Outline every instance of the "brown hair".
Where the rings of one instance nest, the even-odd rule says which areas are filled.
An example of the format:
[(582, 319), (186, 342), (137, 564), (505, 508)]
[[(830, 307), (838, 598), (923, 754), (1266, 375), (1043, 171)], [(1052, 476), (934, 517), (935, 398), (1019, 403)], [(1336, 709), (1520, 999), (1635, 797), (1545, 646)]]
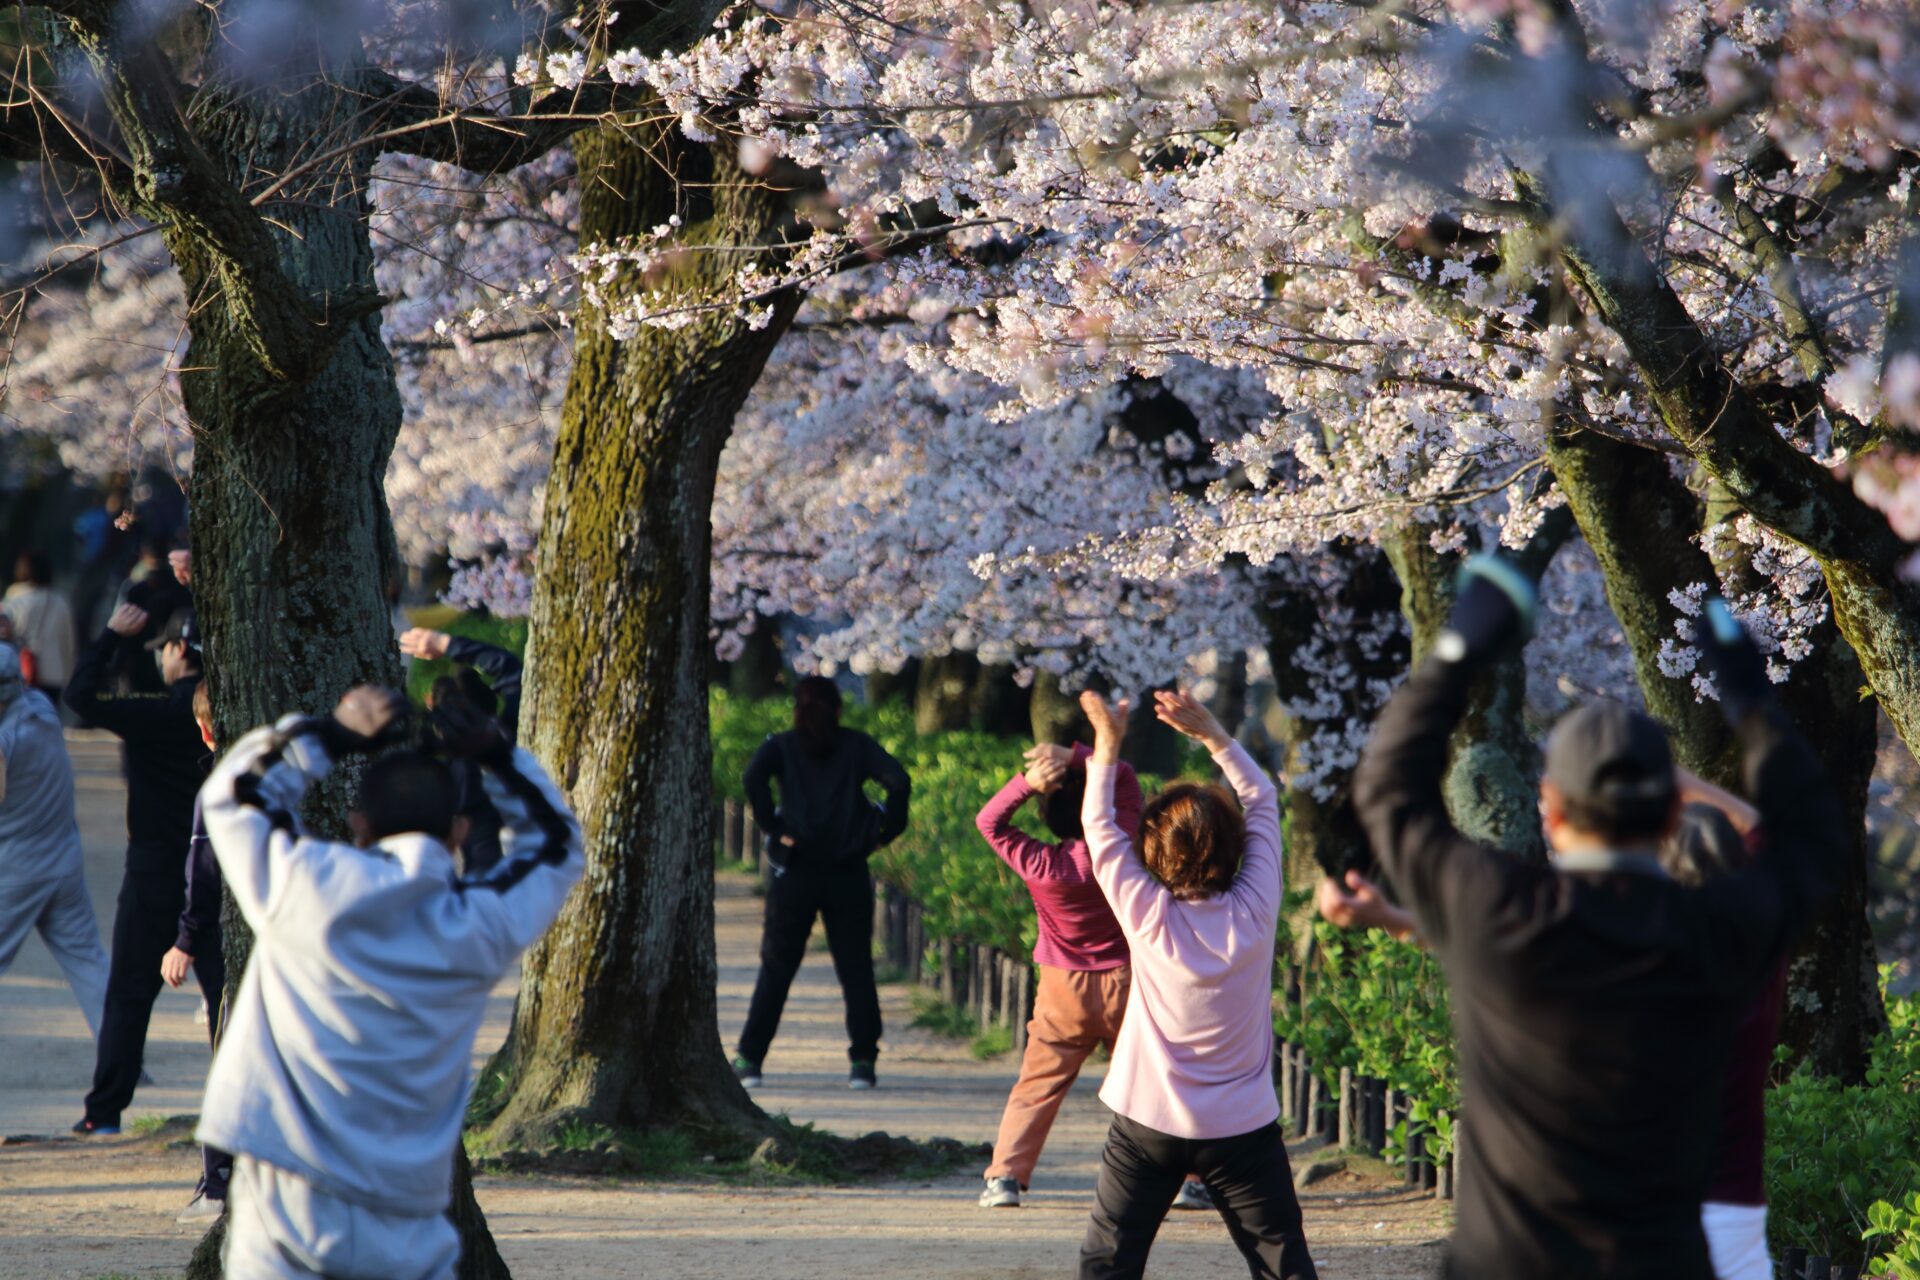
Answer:
[(1190, 900), (1212, 897), (1229, 889), (1239, 868), (1245, 843), (1244, 818), (1234, 795), (1220, 785), (1178, 784), (1166, 788), (1147, 805), (1140, 820), (1140, 852), (1145, 866), (1177, 899)]
[(208, 682), (203, 678), (195, 687), (192, 697), (192, 711), (197, 721), (205, 725), (211, 726), (213, 722), (213, 713)]

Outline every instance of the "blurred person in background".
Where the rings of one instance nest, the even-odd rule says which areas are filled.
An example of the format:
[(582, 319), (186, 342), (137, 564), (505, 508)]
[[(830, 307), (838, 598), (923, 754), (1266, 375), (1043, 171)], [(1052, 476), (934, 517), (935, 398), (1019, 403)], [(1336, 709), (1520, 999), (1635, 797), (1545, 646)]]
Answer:
[(23, 681), (15, 648), (0, 642), (0, 974), (9, 968), (28, 932), (37, 931), (66, 976), (92, 1033), (98, 1037), (108, 981), (108, 963), (84, 877), (83, 851), (75, 815), (73, 773), (59, 718), (51, 701)]
[(16, 562), (13, 581), (0, 605), (9, 619), (16, 646), (31, 653), (35, 675), (34, 686), (57, 704), (73, 670), (76, 659), (77, 641), (70, 607), (64, 596), (54, 589), (50, 556), (43, 550), (22, 551)]

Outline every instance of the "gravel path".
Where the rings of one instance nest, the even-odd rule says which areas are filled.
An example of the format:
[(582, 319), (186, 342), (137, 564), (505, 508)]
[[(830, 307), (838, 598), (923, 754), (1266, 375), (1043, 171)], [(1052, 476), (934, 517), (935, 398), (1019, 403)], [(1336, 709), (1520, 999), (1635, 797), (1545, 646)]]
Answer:
[[(959, 1280), (1070, 1275), (1085, 1220), (1106, 1122), (1094, 1065), (1063, 1107), (1025, 1208), (990, 1212), (976, 1209), (977, 1172), (937, 1180), (843, 1188), (747, 1189), (686, 1183), (611, 1184), (579, 1179), (486, 1177), (478, 1191), (502, 1250), (518, 1277), (821, 1280), (850, 1276)], [(168, 1133), (81, 1142), (60, 1136), (78, 1115), (92, 1063), (87, 1031), (51, 959), (34, 939), (0, 983), (0, 1134), (44, 1136), (0, 1147), (0, 1273), (10, 1280), (177, 1275), (199, 1233), (172, 1223), (197, 1174), (197, 1153), (175, 1125)], [(847, 1092), (841, 1004), (826, 955), (809, 954), (767, 1063), (762, 1106), (839, 1133), (887, 1132), (990, 1141), (1016, 1064), (1010, 1058), (977, 1063), (962, 1046), (913, 1028), (907, 987), (882, 988), (887, 1026), (877, 1092)], [(1301, 1196), (1324, 1276), (1360, 1280), (1408, 1280), (1433, 1274), (1445, 1210), (1385, 1178), (1341, 1173)], [(157, 1008), (147, 1064), (156, 1084), (141, 1090), (127, 1119), (196, 1112), (208, 1062), (193, 998), (169, 990)], [(122, 831), (117, 757), (111, 739), (74, 734), (90, 883), (106, 932), (118, 881)], [(746, 878), (724, 873), (717, 906), (721, 1022), (729, 1043), (743, 1021), (755, 971), (760, 907)], [(1153, 1274), (1209, 1280), (1246, 1274), (1216, 1217), (1182, 1214), (1171, 1219), (1156, 1250)], [(480, 1043), (480, 1058), (504, 1037), (513, 987), (498, 992)]]

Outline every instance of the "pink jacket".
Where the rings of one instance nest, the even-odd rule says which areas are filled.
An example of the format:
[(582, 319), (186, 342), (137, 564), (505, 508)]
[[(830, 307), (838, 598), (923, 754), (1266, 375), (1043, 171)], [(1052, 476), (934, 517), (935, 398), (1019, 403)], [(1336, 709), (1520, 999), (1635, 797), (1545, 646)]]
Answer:
[(1271, 1075), (1273, 1032), (1271, 998), (1277, 917), (1281, 901), (1280, 829), (1276, 789), (1243, 748), (1234, 743), (1214, 756), (1244, 809), (1247, 836), (1242, 866), (1227, 892), (1205, 900), (1179, 901), (1145, 868), (1131, 840), (1114, 819), (1114, 767), (1090, 763), (1083, 820), (1096, 878), (1113, 909), (1131, 949), (1132, 983), (1126, 1015), (1100, 1097), (1113, 1111), (1159, 1132), (1186, 1138), (1223, 1138), (1256, 1130), (1278, 1118), (1279, 1106)]

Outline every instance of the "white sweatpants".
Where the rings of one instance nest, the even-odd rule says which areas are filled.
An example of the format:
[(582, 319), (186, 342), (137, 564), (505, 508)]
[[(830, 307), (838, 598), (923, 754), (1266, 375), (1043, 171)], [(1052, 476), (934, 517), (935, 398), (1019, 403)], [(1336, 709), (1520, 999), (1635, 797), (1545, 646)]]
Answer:
[(102, 945), (98, 925), (82, 874), (78, 870), (66, 876), (44, 881), (0, 884), (0, 974), (7, 971), (29, 932), (37, 931), (67, 978), (93, 1035), (97, 1039), (104, 1007), (108, 977), (108, 957)]
[(1708, 1241), (1712, 1265), (1717, 1280), (1772, 1280), (1772, 1265), (1768, 1251), (1766, 1230), (1767, 1208), (1760, 1206), (1707, 1202), (1702, 1205), (1702, 1225)]
[(228, 1230), (222, 1262), (228, 1280), (452, 1280), (459, 1255), (459, 1237), (446, 1215), (415, 1216), (387, 1214), (325, 1194), (297, 1175), (242, 1155), (235, 1158), (228, 1198)]

